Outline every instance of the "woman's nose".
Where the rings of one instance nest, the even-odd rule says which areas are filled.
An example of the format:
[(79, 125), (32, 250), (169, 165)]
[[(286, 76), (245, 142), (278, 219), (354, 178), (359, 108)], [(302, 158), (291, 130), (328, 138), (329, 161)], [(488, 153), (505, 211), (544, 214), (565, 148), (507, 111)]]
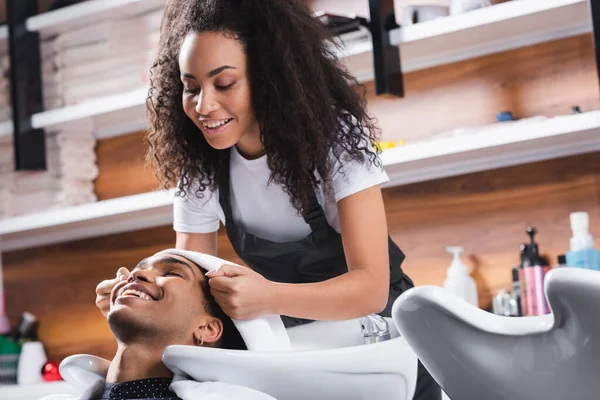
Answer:
[(201, 116), (207, 117), (213, 112), (219, 109), (220, 107), (213, 94), (206, 90), (198, 95), (197, 105), (196, 103), (195, 111)]

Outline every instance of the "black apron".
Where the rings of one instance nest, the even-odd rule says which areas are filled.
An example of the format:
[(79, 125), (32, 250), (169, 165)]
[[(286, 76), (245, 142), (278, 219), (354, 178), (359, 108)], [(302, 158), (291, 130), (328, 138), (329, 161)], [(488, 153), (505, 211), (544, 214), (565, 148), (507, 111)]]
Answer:
[[(219, 202), (224, 212), (228, 237), (238, 256), (251, 268), (270, 281), (285, 283), (312, 283), (321, 282), (341, 275), (348, 272), (341, 235), (328, 224), (325, 214), (314, 193), (311, 198), (309, 210), (304, 217), (305, 222), (311, 227), (311, 233), (303, 239), (296, 241), (279, 243), (260, 238), (248, 233), (233, 220), (230, 194), (229, 159), (224, 164), (219, 186)], [(412, 280), (402, 272), (401, 265), (405, 257), (403, 253), (388, 235), (390, 270), (390, 280), (388, 301), (384, 310), (379, 315), (390, 318), (393, 303), (402, 292), (414, 286)], [(440, 389), (419, 362), (419, 374), (415, 399), (424, 400), (438, 400), (441, 396), (431, 396), (417, 397), (420, 391), (435, 386), (434, 391)], [(286, 328), (314, 321), (281, 315), (283, 316), (281, 316)]]

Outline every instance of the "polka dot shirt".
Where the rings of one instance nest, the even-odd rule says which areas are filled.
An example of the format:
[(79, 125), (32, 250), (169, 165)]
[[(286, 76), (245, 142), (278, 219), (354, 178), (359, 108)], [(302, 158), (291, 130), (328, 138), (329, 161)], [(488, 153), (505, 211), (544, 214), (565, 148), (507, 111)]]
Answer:
[(154, 400), (158, 399), (163, 400), (181, 400), (174, 392), (169, 389), (172, 380), (168, 378), (156, 378), (150, 379), (132, 381), (114, 384), (105, 384), (103, 392), (99, 400), (128, 400), (132, 399), (147, 400)]

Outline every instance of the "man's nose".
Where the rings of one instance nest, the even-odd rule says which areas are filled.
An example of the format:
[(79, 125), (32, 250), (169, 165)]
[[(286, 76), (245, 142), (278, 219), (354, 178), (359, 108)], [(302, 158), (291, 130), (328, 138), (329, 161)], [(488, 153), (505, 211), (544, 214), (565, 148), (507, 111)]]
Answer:
[(154, 282), (154, 275), (151, 271), (147, 270), (134, 270), (130, 275), (128, 281), (129, 282), (141, 281), (144, 282)]

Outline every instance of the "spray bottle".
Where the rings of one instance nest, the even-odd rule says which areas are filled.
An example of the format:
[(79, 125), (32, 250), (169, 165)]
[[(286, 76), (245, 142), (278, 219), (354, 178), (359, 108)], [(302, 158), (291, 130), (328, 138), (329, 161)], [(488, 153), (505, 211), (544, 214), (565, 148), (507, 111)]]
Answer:
[(587, 212), (575, 212), (570, 215), (570, 219), (573, 236), (570, 240), (570, 251), (566, 253), (566, 262), (569, 267), (574, 267), (597, 270), (600, 270), (600, 258), (599, 251), (594, 248), (594, 240), (589, 231), (589, 216)]
[(475, 281), (470, 277), (468, 268), (461, 261), (460, 255), (463, 250), (463, 247), (453, 246), (446, 249), (448, 252), (454, 254), (454, 258), (447, 272), (447, 278), (444, 283), (443, 287), (475, 306), (478, 307), (478, 295)]

